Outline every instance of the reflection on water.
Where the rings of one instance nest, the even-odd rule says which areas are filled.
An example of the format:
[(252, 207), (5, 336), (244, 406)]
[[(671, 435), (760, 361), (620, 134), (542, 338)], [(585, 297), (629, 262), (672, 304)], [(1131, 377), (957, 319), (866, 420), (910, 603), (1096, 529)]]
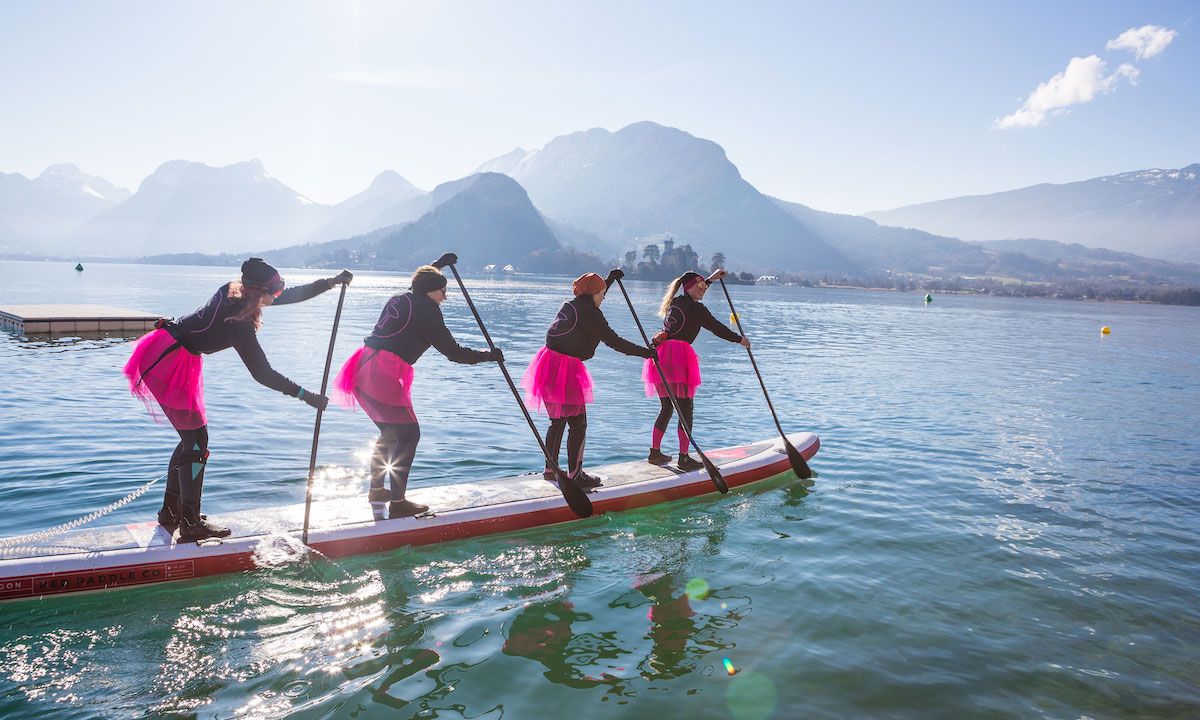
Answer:
[(0, 343), (0, 353), (14, 353), (33, 351), (41, 353), (72, 352), (107, 349), (112, 346), (125, 344), (140, 336), (121, 333), (87, 333), (65, 336), (38, 335), (15, 335), (10, 333), (8, 342)]
[[(791, 476), (749, 492), (659, 506), (516, 534), (328, 562), (280, 534), (259, 546), (260, 571), (206, 581), (0, 606), (0, 717), (395, 718), (699, 718), (888, 717), (1103, 718), (1200, 716), (1200, 544), (1196, 535), (1200, 446), (1194, 415), (1200, 404), (1200, 319), (1191, 308), (946, 296), (931, 308), (904, 294), (739, 286), (736, 299), (784, 427), (820, 434), (819, 480), (808, 490)], [(0, 337), (0, 536), (31, 532), (84, 515), (161, 473), (175, 435), (146, 421), (122, 384), (125, 344), (93, 341), (32, 346)], [(232, 353), (205, 358), (213, 452), (206, 484), (207, 512), (298, 502), (304, 497), (313, 417), (304, 405), (254, 386)], [(424, 424), (413, 480), (415, 487), (510, 475), (539, 467), (538, 453), (498, 372), (455, 366), (432, 355), (422, 359), (413, 395)], [(704, 374), (695, 417), (701, 447), (773, 437), (776, 432), (741, 349), (703, 337), (697, 342)], [(598, 463), (644, 455), (657, 403), (643, 396), (634, 361), (604, 349), (588, 364), (598, 387), (587, 452)], [(562, 278), (468, 278), (474, 299), (517, 373), (536, 347), (567, 286)], [(152, 287), (139, 267), (95, 266), (76, 282), (77, 302), (133, 302), (171, 315), (189, 311), (236, 269), (159, 267)], [(310, 386), (319, 378), (333, 301), (271, 309), (261, 338), (276, 368)], [(376, 430), (364, 416), (338, 412), (323, 418), (318, 498), (362, 495), (362, 453)], [(383, 273), (361, 275), (347, 296), (336, 357), (353, 351), (400, 280)], [(0, 295), (15, 287), (33, 303), (61, 295), (42, 265), (0, 262)], [(466, 344), (482, 343), (460, 297), (443, 306), (449, 325)], [(158, 498), (144, 497), (113, 514), (116, 523), (152, 518)], [(662, 293), (658, 284), (628, 283), (634, 302), (650, 311)], [(627, 314), (605, 305), (618, 333), (637, 335)], [(1101, 324), (1120, 332), (1099, 343)], [(289, 271), (297, 284), (316, 275)]]
[(257, 551), (260, 569), (223, 585), (192, 583), (124, 592), (116, 608), (95, 596), (84, 598), (73, 616), (49, 617), (28, 606), (14, 606), (30, 629), (2, 645), (7, 690), (0, 708), (7, 715), (25, 703), (84, 704), (100, 714), (267, 718), (305, 712), (372, 715), (385, 708), (404, 717), (552, 716), (532, 698), (528, 702), (501, 690), (514, 681), (527, 685), (532, 674), (569, 691), (594, 690), (596, 702), (626, 705), (659, 694), (674, 681), (686, 681), (688, 698), (709, 692), (717, 704), (733, 686), (721, 668), (722, 658), (736, 655), (738, 624), (750, 614), (754, 587), (732, 584), (706, 562), (719, 554), (732, 518), (715, 503), (684, 503), (671, 512), (641, 513), (610, 523), (604, 531), (548, 529), (510, 536), (333, 563), (284, 536), (268, 537)]

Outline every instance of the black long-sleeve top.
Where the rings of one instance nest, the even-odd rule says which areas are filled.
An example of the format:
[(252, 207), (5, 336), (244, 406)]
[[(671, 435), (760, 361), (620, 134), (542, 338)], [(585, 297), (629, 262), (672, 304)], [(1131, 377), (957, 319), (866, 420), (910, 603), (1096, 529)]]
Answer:
[(439, 305), (425, 294), (417, 294), (410, 292), (393, 296), (385, 305), (372, 333), (363, 340), (367, 347), (392, 352), (411, 365), (416, 363), (423, 353), (432, 346), (454, 363), (474, 364), (490, 360), (490, 352), (471, 349), (459, 344), (446, 326)]
[(554, 351), (586, 361), (594, 356), (596, 348), (600, 342), (623, 354), (640, 357), (650, 357), (650, 352), (644, 347), (623, 339), (612, 329), (591, 295), (582, 295), (562, 305), (546, 336), (546, 347)]
[[(246, 303), (242, 298), (229, 298), (230, 283), (225, 283), (209, 300), (205, 305), (193, 313), (168, 324), (165, 329), (179, 342), (182, 348), (193, 354), (211, 354), (233, 346), (255, 380), (265, 386), (291, 396), (297, 395), (300, 386), (272, 368), (257, 338), (256, 331), (251, 321), (236, 321), (230, 320), (244, 309)], [(307, 300), (328, 290), (332, 286), (327, 280), (321, 279), (309, 284), (287, 289), (274, 301), (275, 305), (295, 303)]]
[(735, 343), (741, 341), (741, 336), (715, 318), (705, 305), (685, 293), (673, 298), (667, 314), (664, 319), (663, 330), (667, 335), (666, 339), (681, 340), (690, 344), (694, 342), (701, 328), (707, 329), (718, 337)]

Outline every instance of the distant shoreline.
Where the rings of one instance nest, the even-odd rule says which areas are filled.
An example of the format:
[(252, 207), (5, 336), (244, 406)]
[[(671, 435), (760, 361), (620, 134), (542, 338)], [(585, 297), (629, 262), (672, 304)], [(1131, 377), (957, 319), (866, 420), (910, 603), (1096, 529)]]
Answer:
[[(765, 287), (805, 287), (817, 289), (836, 289), (941, 295), (981, 295), (998, 297), (1087, 301), (1155, 305), (1200, 306), (1200, 289), (1190, 286), (1162, 286), (1122, 287), (1097, 290), (1096, 283), (1081, 281), (1070, 283), (985, 283), (970, 287), (963, 278), (921, 278), (908, 274), (898, 274), (894, 276), (904, 287), (818, 282), (781, 272), (782, 281), (767, 284), (739, 281), (735, 284)], [(207, 268), (218, 267), (238, 268), (242, 259), (240, 255), (207, 256), (195, 253), (196, 259), (207, 258), (210, 262), (149, 262), (144, 258), (77, 257), (13, 255), (0, 253), (0, 261), (44, 263), (62, 263), (72, 267), (77, 263), (87, 263)], [(507, 274), (469, 271), (472, 276), (515, 277), (522, 275), (570, 278), (571, 274), (549, 272)], [(366, 268), (353, 268), (370, 272), (401, 275), (412, 271)], [(282, 266), (292, 270), (315, 271), (327, 268)], [(656, 279), (640, 279), (632, 275), (628, 279), (647, 282), (663, 282)], [(1144, 293), (1144, 297), (1128, 297), (1132, 293)], [(1026, 292), (1010, 292), (1019, 288)]]

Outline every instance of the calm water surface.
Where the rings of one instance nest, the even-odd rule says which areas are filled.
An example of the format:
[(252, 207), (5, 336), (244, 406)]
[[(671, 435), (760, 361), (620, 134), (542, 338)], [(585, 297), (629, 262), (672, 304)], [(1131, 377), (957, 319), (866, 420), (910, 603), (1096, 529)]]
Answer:
[[(0, 717), (441, 718), (1191, 718), (1200, 716), (1200, 438), (1200, 317), (1195, 308), (940, 296), (927, 308), (916, 294), (736, 286), (732, 289), (786, 428), (820, 434), (819, 479), (808, 493), (792, 477), (751, 492), (606, 516), (555, 528), (332, 562), (263, 551), (263, 571), (213, 580), (0, 606)], [(0, 537), (31, 531), (83, 516), (163, 472), (176, 436), (148, 419), (120, 376), (129, 341), (32, 342), (0, 333)], [(232, 351), (205, 358), (212, 454), (204, 496), (210, 514), (302, 500), (313, 417), (307, 406), (254, 384)], [(421, 360), (414, 392), (423, 434), (412, 483), (432, 485), (539, 468), (538, 453), (495, 366), (454, 366), (432, 351)], [(78, 274), (65, 264), (0, 262), (0, 303), (103, 302), (177, 315), (198, 307), (234, 269), (95, 265)], [(695, 414), (699, 441), (709, 447), (769, 438), (774, 429), (743, 351), (707, 335), (697, 343), (705, 375)], [(657, 403), (642, 396), (636, 361), (602, 348), (589, 366), (599, 389), (590, 415), (589, 460), (598, 463), (644, 456)], [(569, 288), (562, 278), (468, 279), (474, 299), (519, 375)], [(261, 340), (275, 367), (308, 387), (318, 387), (336, 293), (300, 305), (268, 309)], [(348, 292), (335, 363), (353, 352), (402, 276), (363, 273)], [(363, 415), (330, 411), (322, 424), (321, 464), (355, 472), (374, 427)], [(483, 345), (461, 296), (453, 292), (444, 309), (450, 327), (465, 344)], [(108, 520), (148, 520), (160, 503), (158, 486)], [(657, 284), (628, 283), (637, 307), (648, 319), (662, 290)], [(619, 333), (637, 333), (618, 294), (603, 306)], [(361, 492), (351, 479), (322, 489), (326, 496)], [(723, 297), (712, 292), (706, 303), (724, 318)], [(285, 275), (293, 285), (318, 276), (298, 270)]]

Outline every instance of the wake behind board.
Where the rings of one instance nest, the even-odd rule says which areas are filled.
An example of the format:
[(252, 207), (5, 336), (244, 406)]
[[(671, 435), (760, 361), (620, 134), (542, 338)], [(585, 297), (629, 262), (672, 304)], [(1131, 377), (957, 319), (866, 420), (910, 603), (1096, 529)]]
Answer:
[[(43, 540), (7, 547), (0, 540), (0, 601), (24, 599), (197, 578), (255, 569), (255, 552), (267, 539), (300, 535), (304, 511), (303, 503), (221, 514), (219, 520), (234, 532), (222, 541), (178, 544), (154, 521), (71, 531)], [(374, 522), (364, 495), (313, 503), (308, 545), (331, 558), (389, 551), (405, 545), (422, 545), (519, 530), (578, 519), (565, 504), (558, 490), (538, 474), (412, 489), (408, 497), (431, 508), (427, 515)], [(672, 465), (656, 467), (641, 460), (588, 468), (605, 483), (589, 495), (596, 514), (626, 510), (716, 492), (705, 469), (685, 473)], [(718, 466), (730, 489), (745, 486), (791, 470), (781, 439), (708, 451), (707, 456)], [(816, 454), (820, 441), (812, 433), (794, 433), (788, 438), (807, 460)]]

